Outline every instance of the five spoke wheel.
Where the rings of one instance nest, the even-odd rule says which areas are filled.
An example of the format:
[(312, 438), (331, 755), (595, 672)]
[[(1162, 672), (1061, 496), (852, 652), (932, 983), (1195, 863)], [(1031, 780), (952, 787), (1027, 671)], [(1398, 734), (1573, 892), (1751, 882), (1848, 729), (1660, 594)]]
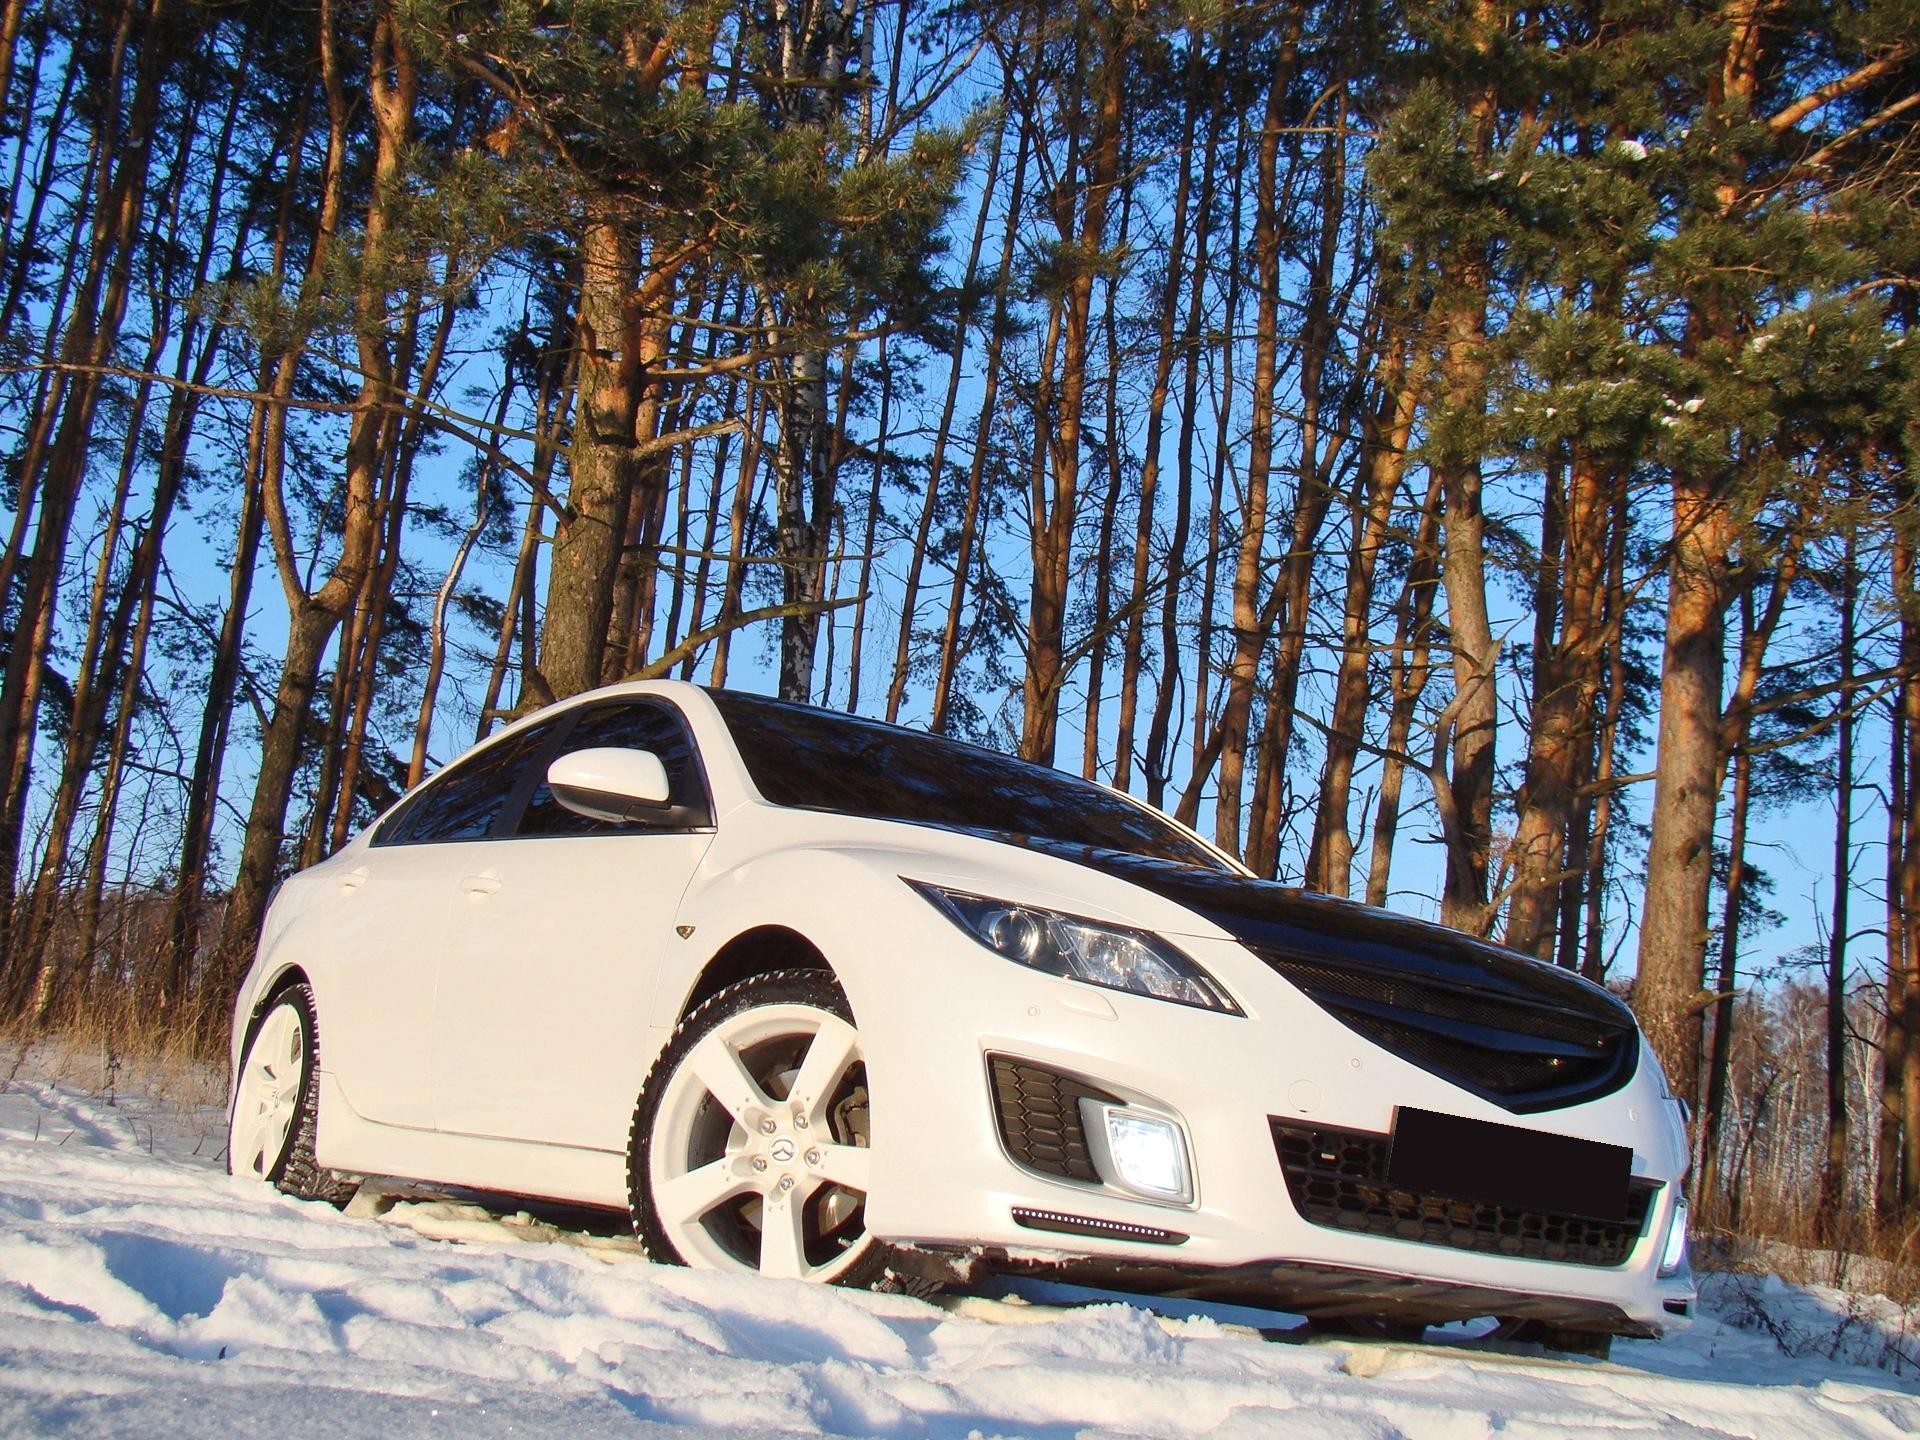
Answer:
[(880, 1248), (865, 1234), (864, 1213), (869, 1181), (868, 1097), (859, 1037), (838, 988), (824, 973), (800, 971), (755, 977), (717, 995), (697, 1009), (676, 1034), (650, 1075), (636, 1114), (630, 1177), (637, 1226), (654, 1255), (703, 1268), (753, 1271), (773, 1277), (858, 1283)]

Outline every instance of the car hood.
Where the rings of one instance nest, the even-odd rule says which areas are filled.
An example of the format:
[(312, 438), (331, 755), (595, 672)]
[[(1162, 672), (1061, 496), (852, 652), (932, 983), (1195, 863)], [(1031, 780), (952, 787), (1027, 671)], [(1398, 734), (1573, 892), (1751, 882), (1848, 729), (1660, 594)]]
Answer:
[(1411, 1060), (1515, 1111), (1550, 1109), (1598, 1097), (1627, 1082), (1638, 1058), (1637, 1029), (1628, 1006), (1609, 992), (1570, 972), (1438, 924), (1229, 872), (1200, 869), (1119, 852), (1021, 836), (1017, 844), (1119, 879), (1172, 902), (1235, 937), (1259, 960), (1349, 1027)]
[(1061, 858), (1131, 883), (1200, 915), (1255, 950), (1286, 952), (1447, 974), (1463, 982), (1535, 988), (1579, 1007), (1598, 1003), (1614, 1013), (1629, 1013), (1616, 996), (1570, 972), (1436, 923), (1344, 899), (1224, 871), (1211, 871), (1117, 851), (1069, 844), (1036, 837), (1020, 837), (1020, 846)]

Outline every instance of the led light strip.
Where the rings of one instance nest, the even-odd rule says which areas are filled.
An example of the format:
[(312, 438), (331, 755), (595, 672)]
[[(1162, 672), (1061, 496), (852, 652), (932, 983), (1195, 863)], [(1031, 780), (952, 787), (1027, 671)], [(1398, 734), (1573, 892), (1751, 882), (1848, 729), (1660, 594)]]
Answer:
[(1183, 1233), (1147, 1226), (1022, 1207), (1012, 1207), (1011, 1214), (1016, 1223), (1025, 1228), (1060, 1233), (1096, 1235), (1109, 1238), (1137, 1240), (1146, 1243), (1173, 1245), (1184, 1243), (1189, 1237)]

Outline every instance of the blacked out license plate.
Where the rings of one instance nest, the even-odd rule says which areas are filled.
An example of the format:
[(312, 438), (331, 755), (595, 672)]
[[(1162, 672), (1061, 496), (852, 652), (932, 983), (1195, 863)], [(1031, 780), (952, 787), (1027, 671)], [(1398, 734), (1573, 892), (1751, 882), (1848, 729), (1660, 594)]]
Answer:
[(1517, 1209), (1551, 1212), (1609, 1221), (1625, 1220), (1633, 1151), (1626, 1147), (1402, 1106), (1396, 1113), (1388, 1166), (1389, 1183), (1407, 1190)]

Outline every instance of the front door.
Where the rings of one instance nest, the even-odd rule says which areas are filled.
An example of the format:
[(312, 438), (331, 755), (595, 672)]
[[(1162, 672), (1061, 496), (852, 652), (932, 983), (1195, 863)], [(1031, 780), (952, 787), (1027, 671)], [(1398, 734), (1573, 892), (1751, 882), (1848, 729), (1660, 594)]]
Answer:
[[(476, 847), (459, 877), (446, 928), (434, 1029), (434, 1108), (437, 1127), (444, 1131), (616, 1151), (624, 1149), (640, 1083), (648, 1063), (647, 1014), (660, 958), (670, 942), (680, 899), (712, 838), (710, 800), (690, 735), (674, 706), (645, 696), (587, 708), (557, 748), (539, 758), (542, 770), (509, 839)], [(670, 804), (657, 819), (623, 823), (587, 819), (561, 807), (544, 784), (544, 766), (559, 755), (602, 745), (648, 750), (660, 757), (670, 780)]]

